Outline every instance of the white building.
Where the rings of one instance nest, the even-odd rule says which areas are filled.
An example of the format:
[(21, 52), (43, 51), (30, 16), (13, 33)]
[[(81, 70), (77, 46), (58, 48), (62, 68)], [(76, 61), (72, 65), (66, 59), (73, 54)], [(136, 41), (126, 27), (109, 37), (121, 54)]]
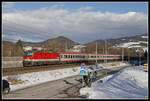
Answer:
[(80, 45), (75, 45), (75, 47), (74, 45), (72, 49), (69, 50), (72, 52), (81, 52), (81, 49), (86, 46)]
[(27, 51), (38, 50), (38, 51), (42, 50), (42, 47), (36, 47), (26, 46), (22, 48), (24, 49), (22, 50)]
[(32, 49), (32, 47), (30, 46), (27, 46), (23, 47), (23, 50), (26, 51), (31, 51)]

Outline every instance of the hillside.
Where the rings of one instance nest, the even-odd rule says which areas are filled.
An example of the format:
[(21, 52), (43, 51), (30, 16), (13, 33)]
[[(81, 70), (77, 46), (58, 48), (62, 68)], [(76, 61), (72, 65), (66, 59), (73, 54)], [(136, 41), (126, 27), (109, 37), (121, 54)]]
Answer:
[[(66, 48), (68, 48), (68, 49), (72, 47), (74, 45), (79, 43), (73, 41), (68, 38), (61, 36), (58, 37), (54, 38), (46, 40), (46, 41), (36, 43), (30, 42), (28, 42), (20, 41), (20, 46), (17, 45), (18, 42), (16, 43), (11, 42), (7, 41), (3, 41), (3, 53), (2, 51), (3, 56), (19, 56), (23, 55), (21, 53), (24, 51), (20, 49), (22, 46), (29, 46), (40, 47), (44, 48), (48, 51), (55, 52), (65, 51)], [(20, 52), (15, 52), (18, 51)]]
[[(97, 43), (97, 52), (100, 54), (104, 54), (105, 52), (105, 45), (107, 48), (107, 53), (110, 54), (122, 54), (121, 46), (122, 47), (126, 48), (124, 50), (126, 56), (129, 51), (130, 51), (130, 54), (135, 55), (134, 52), (137, 47), (142, 47), (144, 49), (148, 49), (147, 44), (148, 46), (148, 38), (147, 34), (140, 34), (142, 35), (137, 35), (129, 37), (124, 37), (113, 39), (107, 39), (107, 41), (103, 40), (97, 40), (84, 44), (85, 48), (82, 49), (82, 52), (87, 53), (95, 53), (96, 49), (96, 41)], [(66, 50), (71, 48), (75, 45), (80, 44), (68, 38), (63, 36), (59, 36), (59, 37), (49, 39), (41, 42), (35, 43), (31, 42), (27, 42), (21, 41), (21, 40), (16, 43), (11, 42), (7, 41), (3, 41), (3, 46), (2, 44), (3, 50), (3, 56), (21, 56), (23, 52), (22, 47), (23, 46), (28, 46), (41, 47), (47, 50), (47, 51), (54, 52), (62, 52), (66, 51)], [(134, 48), (132, 49), (128, 50), (130, 49), (128, 48)]]
[(103, 39), (93, 41), (88, 43), (84, 44), (86, 47), (86, 52), (93, 53), (95, 52), (96, 43), (97, 41), (98, 53), (105, 53), (105, 44), (108, 50), (106, 51), (111, 54), (111, 53), (116, 54), (121, 54), (121, 47), (124, 47), (125, 49), (125, 54), (129, 52), (126, 51), (130, 51), (128, 50), (132, 51), (131, 53), (139, 47), (143, 48), (145, 51), (147, 47), (148, 50), (148, 35), (146, 34), (140, 34), (142, 35), (137, 35), (128, 37), (124, 37), (113, 39), (101, 40)]
[(14, 56), (12, 54), (13, 50), (15, 47), (15, 43), (7, 41), (3, 41), (2, 44), (2, 55), (5, 56)]
[(141, 66), (137, 67), (130, 67), (126, 68), (119, 72), (113, 75), (111, 75), (102, 79), (100, 79), (104, 81), (103, 82), (102, 84), (99, 79), (99, 81), (94, 82), (89, 93), (91, 95), (87, 98), (98, 99), (121, 99), (125, 98), (139, 99), (143, 99), (147, 98), (148, 94), (148, 72), (144, 72), (143, 67)]

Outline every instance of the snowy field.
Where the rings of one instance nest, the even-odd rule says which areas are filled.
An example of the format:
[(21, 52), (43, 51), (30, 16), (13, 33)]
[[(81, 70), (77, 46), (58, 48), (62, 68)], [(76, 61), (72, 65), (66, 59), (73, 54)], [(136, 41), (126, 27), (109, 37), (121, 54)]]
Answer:
[[(60, 69), (48, 71), (37, 72), (29, 73), (18, 75), (7, 76), (3, 77), (3, 79), (7, 79), (10, 83), (11, 92), (12, 91), (13, 91), (24, 88), (31, 86), (32, 86), (42, 83), (50, 81), (56, 80), (67, 77), (72, 76), (78, 75), (79, 73), (79, 68), (81, 67), (76, 67), (72, 68)], [(16, 81), (14, 84), (13, 81)]]
[[(13, 91), (24, 88), (31, 86), (32, 86), (46, 82), (60, 79), (67, 77), (78, 75), (79, 75), (79, 73), (80, 67), (74, 67), (72, 68), (61, 69), (46, 71), (37, 72), (22, 74), (18, 75), (14, 75), (6, 76), (2, 77), (2, 79), (5, 79), (9, 81), (10, 85), (11, 91)], [(110, 68), (114, 67), (123, 66), (127, 65), (127, 64), (119, 62), (115, 62), (117, 63), (107, 63), (107, 65), (105, 64), (102, 65), (106, 65), (102, 67), (104, 68)], [(112, 64), (116, 64), (115, 66), (111, 66)]]
[[(143, 99), (148, 98), (148, 72), (144, 72), (142, 66), (138, 66), (136, 67), (130, 67), (123, 70), (113, 75), (108, 76), (93, 83), (91, 87), (92, 88), (82, 88), (80, 91), (80, 95), (82, 92), (82, 95), (86, 93), (89, 94), (88, 98), (91, 99), (119, 99), (121, 98), (126, 99), (130, 98), (131, 99)], [(103, 83), (99, 81), (102, 80), (103, 80)]]
[(121, 62), (111, 62), (113, 63), (109, 63), (105, 64), (107, 63), (99, 64), (99, 66), (101, 66), (106, 69), (110, 69), (116, 67), (114, 68), (119, 67), (128, 66), (129, 64)]

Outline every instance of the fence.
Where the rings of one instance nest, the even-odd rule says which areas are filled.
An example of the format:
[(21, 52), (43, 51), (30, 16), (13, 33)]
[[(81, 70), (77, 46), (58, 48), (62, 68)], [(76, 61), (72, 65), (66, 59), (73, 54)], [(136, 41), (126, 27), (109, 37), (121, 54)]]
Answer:
[(23, 57), (2, 57), (2, 68), (6, 68), (15, 67), (23, 67), (22, 60), (23, 62)]

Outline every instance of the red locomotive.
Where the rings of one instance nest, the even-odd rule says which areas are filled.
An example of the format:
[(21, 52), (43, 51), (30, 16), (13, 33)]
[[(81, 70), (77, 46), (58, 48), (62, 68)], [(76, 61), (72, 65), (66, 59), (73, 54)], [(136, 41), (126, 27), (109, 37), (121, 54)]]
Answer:
[(95, 62), (96, 58), (98, 62), (99, 61), (102, 61), (107, 59), (108, 60), (119, 60), (121, 58), (120, 55), (114, 55), (108, 54), (110, 55), (101, 54), (97, 54), (97, 57), (96, 54), (89, 54), (77, 52), (69, 52), (57, 53), (41, 52), (37, 52), (27, 51), (29, 52), (25, 52), (25, 54), (23, 58), (23, 65), (26, 66), (42, 65), (54, 64), (69, 63), (74, 63), (89, 62)]

